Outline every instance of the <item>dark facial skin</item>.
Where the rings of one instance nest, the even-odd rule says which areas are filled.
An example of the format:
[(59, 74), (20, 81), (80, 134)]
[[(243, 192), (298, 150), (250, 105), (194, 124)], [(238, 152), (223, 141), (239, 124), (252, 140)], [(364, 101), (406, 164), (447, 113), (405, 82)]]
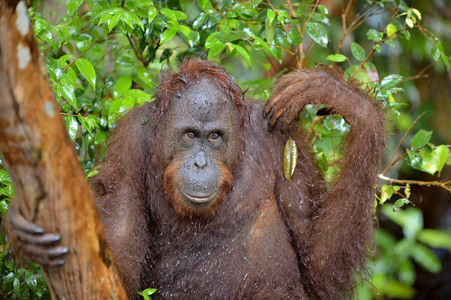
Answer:
[(236, 142), (234, 138), (238, 129), (238, 118), (235, 105), (213, 84), (203, 77), (199, 83), (187, 89), (183, 96), (172, 101), (170, 110), (171, 112), (166, 125), (167, 131), (165, 135), (166, 139), (163, 143), (165, 147), (165, 160), (168, 165), (176, 164), (178, 169), (173, 178), (173, 188), (186, 205), (193, 206), (199, 209), (210, 206), (218, 197), (223, 179), (222, 165), (228, 168), (233, 162), (230, 154), (235, 152)]

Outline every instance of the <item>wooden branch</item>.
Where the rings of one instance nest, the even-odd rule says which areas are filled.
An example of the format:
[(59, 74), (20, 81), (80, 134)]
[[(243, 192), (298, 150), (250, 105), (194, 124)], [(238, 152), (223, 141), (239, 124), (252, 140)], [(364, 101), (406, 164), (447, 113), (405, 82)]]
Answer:
[(429, 186), (435, 186), (440, 187), (450, 192), (451, 192), (451, 187), (447, 186), (450, 185), (451, 181), (441, 182), (443, 181), (427, 181), (407, 180), (402, 180), (391, 178), (388, 177), (382, 174), (379, 174), (378, 177), (383, 180), (387, 181), (392, 184), (392, 183), (399, 184), (408, 184), (412, 185)]
[(126, 299), (126, 295), (112, 259), (91, 190), (80, 165), (73, 144), (67, 134), (52, 92), (29, 21), (25, 2), (14, 0), (1, 0), (0, 5), (0, 149), (5, 165), (12, 179), (16, 197), (16, 204), (24, 217), (42, 227), (48, 232), (61, 233), (63, 245), (70, 248), (65, 266), (49, 269), (42, 268), (53, 299)]

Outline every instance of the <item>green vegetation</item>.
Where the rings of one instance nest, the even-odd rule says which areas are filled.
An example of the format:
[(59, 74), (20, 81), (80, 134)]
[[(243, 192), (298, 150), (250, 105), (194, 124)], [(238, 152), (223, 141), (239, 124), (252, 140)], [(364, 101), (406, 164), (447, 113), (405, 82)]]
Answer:
[[(443, 189), (451, 193), (451, 180), (441, 182), (440, 173), (451, 164), (450, 146), (442, 143), (451, 136), (450, 124), (436, 136), (428, 122), (440, 108), (433, 105), (433, 100), (420, 107), (416, 82), (430, 72), (439, 77), (449, 71), (451, 41), (441, 34), (451, 28), (451, 22), (432, 13), (436, 8), (411, 7), (407, 1), (360, 1), (332, 11), (312, 0), (297, 1), (173, 0), (102, 0), (94, 1), (66, 0), (67, 14), (53, 13), (60, 21), (52, 25), (47, 19), (50, 15), (40, 11), (39, 4), (33, 1), (29, 13), (35, 36), (45, 59), (50, 81), (70, 137), (74, 142), (81, 163), (87, 175), (92, 175), (103, 156), (107, 137), (119, 117), (132, 108), (152, 99), (160, 72), (190, 55), (216, 60), (236, 78), (248, 97), (267, 100), (275, 77), (285, 71), (286, 67), (313, 67), (318, 63), (339, 65), (349, 79), (356, 80), (387, 108), (395, 134), (391, 135), (376, 197), (376, 206), (382, 217), (391, 220), (402, 228), (403, 235), (400, 239), (384, 229), (377, 230), (376, 240), (380, 248), (380, 257), (371, 263), (372, 278), (360, 284), (358, 299), (413, 298), (416, 292), (414, 285), (416, 274), (414, 264), (432, 273), (441, 272), (441, 262), (431, 248), (451, 248), (451, 230), (424, 228), (422, 210), (411, 205), (411, 186), (416, 185), (429, 185), (431, 189)], [(14, 265), (3, 233), (0, 237), (0, 297), (10, 299), (48, 299), (50, 294), (37, 265), (31, 264), (21, 267)], [(340, 138), (350, 129), (340, 116), (317, 116), (315, 108), (309, 107), (302, 112), (302, 125), (309, 131), (309, 140), (318, 158), (319, 165), (329, 174), (333, 172), (330, 162), (336, 160)], [(14, 194), (10, 178), (0, 161), (0, 214), (2, 219)], [(398, 179), (399, 174), (407, 174), (414, 169), (435, 176), (432, 181)], [(422, 23), (433, 18), (436, 26), (432, 29)], [(143, 297), (149, 298), (153, 290), (143, 291)], [(290, 177), (291, 165), (287, 162), (286, 176)], [(287, 160), (292, 162), (292, 153), (285, 153)]]

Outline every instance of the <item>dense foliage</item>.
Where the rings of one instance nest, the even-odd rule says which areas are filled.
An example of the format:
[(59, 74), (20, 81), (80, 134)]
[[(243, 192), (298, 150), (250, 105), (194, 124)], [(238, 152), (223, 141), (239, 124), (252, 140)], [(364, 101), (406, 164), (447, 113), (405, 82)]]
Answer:
[[(414, 74), (408, 66), (417, 58), (428, 63), (438, 73), (449, 72), (450, 44), (422, 25), (425, 16), (420, 10), (401, 1), (351, 1), (337, 13), (330, 13), (326, 6), (311, 0), (298, 1), (172, 0), (97, 0), (66, 0), (67, 13), (59, 15), (60, 22), (52, 24), (33, 1), (29, 13), (35, 36), (40, 44), (51, 84), (70, 137), (73, 141), (86, 174), (90, 176), (101, 161), (108, 135), (118, 118), (131, 108), (151, 100), (161, 69), (175, 66), (178, 61), (191, 54), (217, 60), (236, 78), (248, 97), (267, 100), (275, 76), (285, 71), (285, 67), (313, 67), (317, 64), (338, 64), (349, 78), (355, 80), (384, 104), (391, 118), (393, 130), (400, 133), (392, 136), (375, 201), (380, 213), (401, 227), (404, 235), (401, 239), (382, 229), (377, 232), (376, 239), (380, 248), (380, 257), (371, 264), (371, 280), (360, 283), (358, 299), (414, 298), (415, 264), (430, 272), (439, 273), (442, 264), (430, 247), (451, 249), (451, 231), (424, 228), (422, 211), (410, 204), (411, 184), (428, 184), (451, 192), (451, 182), (438, 181), (443, 168), (451, 163), (450, 146), (435, 142), (432, 132), (416, 126), (418, 114), (408, 110), (409, 101), (404, 91), (416, 88), (411, 80), (423, 77), (424, 70)], [(13, 264), (5, 238), (1, 235), (0, 294), (3, 298), (48, 298), (49, 294), (38, 267), (34, 263), (21, 268)], [(302, 125), (307, 128), (320, 166), (329, 174), (333, 173), (330, 162), (337, 158), (340, 137), (350, 129), (340, 116), (316, 116), (316, 108), (309, 107), (303, 112)], [(3, 218), (14, 192), (9, 175), (0, 163), (0, 213)], [(437, 181), (427, 182), (397, 179), (399, 168), (411, 168), (437, 176)], [(290, 177), (294, 147), (286, 143), (286, 177)], [(389, 67), (394, 58), (399, 67)], [(146, 291), (142, 297), (149, 297), (152, 291)]]

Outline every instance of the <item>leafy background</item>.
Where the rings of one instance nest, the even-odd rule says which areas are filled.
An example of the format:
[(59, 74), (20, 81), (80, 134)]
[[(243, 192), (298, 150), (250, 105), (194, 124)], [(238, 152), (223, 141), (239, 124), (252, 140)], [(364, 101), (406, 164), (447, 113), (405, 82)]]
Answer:
[[(346, 77), (354, 79), (385, 105), (390, 118), (391, 133), (375, 197), (375, 208), (381, 224), (375, 236), (380, 250), (379, 257), (370, 262), (370, 277), (359, 283), (357, 299), (442, 299), (451, 294), (451, 186), (450, 149), (451, 139), (449, 54), (451, 50), (451, 2), (446, 0), (424, 1), (348, 1), (330, 0), (281, 1), (189, 0), (64, 1), (50, 0), (46, 1), (28, 1), (30, 19), (46, 63), (49, 79), (70, 137), (74, 142), (81, 163), (87, 175), (91, 176), (102, 159), (106, 140), (118, 118), (131, 108), (152, 100), (161, 70), (176, 66), (177, 62), (191, 55), (216, 60), (235, 77), (248, 97), (267, 100), (275, 77), (296, 67), (314, 67), (318, 64), (337, 64), (344, 70)], [(8, 299), (49, 299), (48, 289), (36, 264), (14, 265), (3, 233), (0, 237), (0, 297)], [(350, 129), (340, 116), (317, 116), (315, 108), (309, 107), (302, 112), (301, 124), (310, 132), (306, 142), (311, 143), (321, 167), (328, 177), (335, 171), (331, 163), (337, 158), (340, 139)], [(0, 161), (0, 214), (2, 219), (14, 193), (10, 178)], [(290, 157), (296, 148), (287, 143), (285, 156)], [(143, 298), (150, 298), (153, 289), (142, 292)], [(291, 171), (289, 159), (286, 167), (288, 180)]]

